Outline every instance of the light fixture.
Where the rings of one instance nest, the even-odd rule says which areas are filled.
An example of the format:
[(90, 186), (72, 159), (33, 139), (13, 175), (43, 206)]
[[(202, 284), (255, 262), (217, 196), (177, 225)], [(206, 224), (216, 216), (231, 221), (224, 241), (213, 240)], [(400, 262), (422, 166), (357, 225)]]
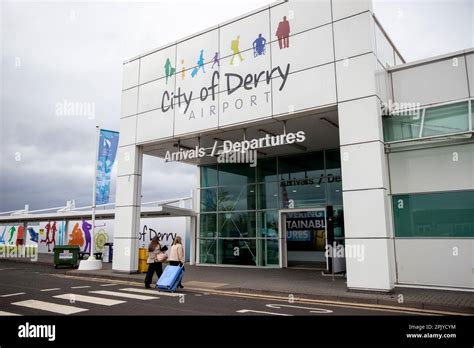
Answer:
[(298, 191), (296, 190), (292, 190), (293, 193), (296, 193)]

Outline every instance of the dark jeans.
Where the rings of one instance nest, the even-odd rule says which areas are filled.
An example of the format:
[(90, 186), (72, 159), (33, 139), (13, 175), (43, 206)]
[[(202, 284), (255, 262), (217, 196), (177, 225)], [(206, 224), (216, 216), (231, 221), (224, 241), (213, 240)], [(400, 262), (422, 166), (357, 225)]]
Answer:
[[(182, 264), (181, 262), (177, 261), (169, 261), (169, 264), (173, 266), (181, 266)], [(180, 284), (179, 282), (178, 287), (181, 287), (182, 285), (180, 280)], [(184, 268), (183, 266), (183, 273), (185, 269)]]
[(149, 287), (152, 281), (153, 277), (153, 274), (155, 271), (158, 278), (159, 279), (162, 274), (162, 263), (160, 262), (153, 262), (155, 263), (148, 264), (148, 270), (145, 279), (145, 286)]

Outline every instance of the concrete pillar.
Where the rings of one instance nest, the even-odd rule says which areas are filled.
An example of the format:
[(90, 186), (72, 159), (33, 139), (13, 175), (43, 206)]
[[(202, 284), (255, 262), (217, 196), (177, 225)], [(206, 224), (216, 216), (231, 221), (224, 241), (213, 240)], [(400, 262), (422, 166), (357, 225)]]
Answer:
[[(371, 13), (372, 9), (370, 1), (358, 1), (359, 5), (350, 13), (345, 13), (352, 8), (343, 6), (337, 22), (333, 23), (336, 65), (336, 74), (342, 174), (347, 277), (347, 288), (381, 291), (390, 291), (394, 285), (394, 267), (393, 238), (391, 218), (391, 207), (389, 199), (389, 183), (386, 157), (384, 150), (381, 111), (381, 104), (384, 100), (385, 89), (379, 84), (385, 77), (379, 73), (384, 70), (377, 59), (375, 40), (375, 23)], [(335, 5), (346, 2), (336, 0), (333, 4), (333, 16), (337, 13)]]
[(116, 186), (116, 197), (114, 239), (114, 251), (112, 269), (117, 272), (121, 272), (132, 273), (138, 271), (138, 235), (140, 223), (141, 190), (142, 176), (142, 161), (143, 155), (141, 147), (133, 145), (127, 145), (125, 146), (120, 146), (118, 152), (118, 170)]

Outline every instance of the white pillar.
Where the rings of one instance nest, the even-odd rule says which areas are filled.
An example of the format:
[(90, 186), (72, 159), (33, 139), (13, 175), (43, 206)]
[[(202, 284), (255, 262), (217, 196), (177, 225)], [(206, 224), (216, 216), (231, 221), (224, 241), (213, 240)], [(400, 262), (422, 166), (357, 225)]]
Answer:
[(333, 15), (339, 20), (333, 24), (335, 37), (336, 73), (343, 191), (344, 223), (346, 244), (347, 287), (353, 289), (363, 289), (379, 291), (390, 291), (394, 285), (394, 266), (393, 239), (387, 163), (384, 151), (381, 111), (381, 102), (386, 100), (386, 89), (380, 83), (386, 77), (377, 72), (384, 71), (377, 58), (375, 40), (375, 23), (371, 13), (372, 9), (370, 1), (359, 1), (353, 9), (345, 1), (337, 0), (333, 2)]
[(116, 186), (116, 200), (115, 213), (114, 246), (113, 262), (112, 267), (113, 271), (131, 273), (138, 271), (138, 235), (140, 223), (141, 190), (142, 174), (142, 161), (143, 155), (141, 147), (133, 145), (119, 147), (118, 154), (118, 170)]

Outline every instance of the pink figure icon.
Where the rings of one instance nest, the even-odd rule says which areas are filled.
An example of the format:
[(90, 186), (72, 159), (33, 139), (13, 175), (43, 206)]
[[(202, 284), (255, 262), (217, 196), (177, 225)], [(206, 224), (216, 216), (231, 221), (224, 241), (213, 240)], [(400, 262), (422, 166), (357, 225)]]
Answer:
[(290, 47), (289, 46), (289, 42), (290, 26), (286, 16), (284, 16), (282, 21), (279, 24), (275, 35), (277, 36), (280, 50), (281, 49)]

